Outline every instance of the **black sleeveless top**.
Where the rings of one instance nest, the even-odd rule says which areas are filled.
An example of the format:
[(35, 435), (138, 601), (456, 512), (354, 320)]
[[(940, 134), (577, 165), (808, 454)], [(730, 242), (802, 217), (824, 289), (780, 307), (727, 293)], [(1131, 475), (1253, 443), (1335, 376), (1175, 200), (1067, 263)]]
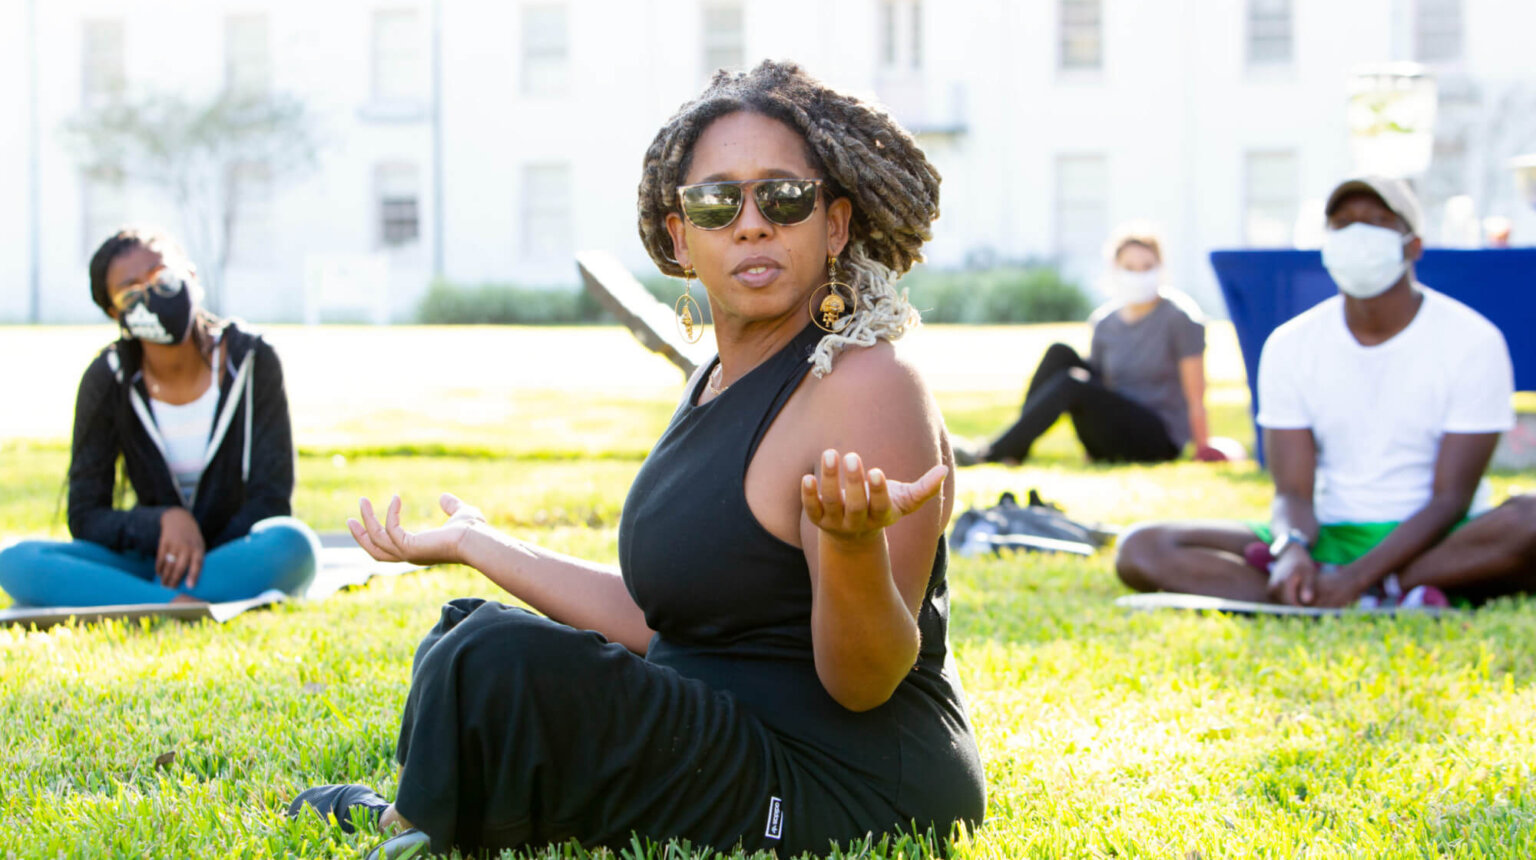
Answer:
[(817, 753), (813, 758), (858, 776), (911, 817), (979, 820), (982, 811), (984, 779), (959, 685), (948, 657), (947, 545), (941, 535), (919, 615), (921, 646), (918, 662), (887, 703), (861, 714), (844, 709), (826, 691), (815, 672), (811, 630), (812, 583), (803, 551), (768, 532), (750, 511), (743, 486), (747, 468), (766, 431), (811, 367), (807, 361), (822, 333), (810, 325), (791, 342), (706, 404), (696, 405), (708, 373), (701, 374), (638, 473), (623, 507), (618, 537), (620, 564), (626, 585), (654, 632), (646, 658), (729, 693), (777, 734)]

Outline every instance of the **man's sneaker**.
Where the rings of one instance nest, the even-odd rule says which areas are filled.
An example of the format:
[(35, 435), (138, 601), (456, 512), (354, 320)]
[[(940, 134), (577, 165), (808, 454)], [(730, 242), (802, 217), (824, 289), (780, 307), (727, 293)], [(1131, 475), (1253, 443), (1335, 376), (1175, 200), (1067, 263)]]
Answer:
[(1412, 589), (1405, 594), (1400, 604), (1400, 608), (1444, 608), (1449, 607), (1450, 603), (1443, 591), (1435, 586), (1421, 585)]
[(1354, 607), (1361, 609), (1409, 609), (1444, 608), (1449, 606), (1449, 600), (1442, 590), (1434, 586), (1417, 586), (1404, 593), (1396, 574), (1389, 574), (1380, 584), (1369, 590), (1359, 598)]

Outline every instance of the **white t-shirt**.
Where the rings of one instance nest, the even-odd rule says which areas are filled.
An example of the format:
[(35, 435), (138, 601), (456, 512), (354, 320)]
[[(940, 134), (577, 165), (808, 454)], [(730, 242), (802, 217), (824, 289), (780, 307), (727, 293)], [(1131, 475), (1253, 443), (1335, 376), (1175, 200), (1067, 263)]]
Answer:
[(155, 421), (164, 443), (167, 462), (185, 504), (190, 504), (191, 497), (203, 473), (220, 391), (216, 379), (199, 398), (187, 404), (174, 405), (155, 399), (150, 401)]
[[(1410, 325), (1389, 340), (1374, 346), (1362, 346), (1346, 327), (1342, 297), (1331, 297), (1274, 330), (1264, 345), (1259, 368), (1259, 425), (1271, 429), (1311, 429), (1317, 446), (1315, 513), (1321, 524), (1403, 521), (1424, 507), (1431, 495), (1434, 469), (1442, 434), (1503, 432), (1514, 427), (1512, 363), (1502, 333), (1486, 319), (1459, 301), (1419, 285), (1425, 298)], [(1489, 487), (1485, 478), (1472, 505), (1474, 514), (1487, 507)]]

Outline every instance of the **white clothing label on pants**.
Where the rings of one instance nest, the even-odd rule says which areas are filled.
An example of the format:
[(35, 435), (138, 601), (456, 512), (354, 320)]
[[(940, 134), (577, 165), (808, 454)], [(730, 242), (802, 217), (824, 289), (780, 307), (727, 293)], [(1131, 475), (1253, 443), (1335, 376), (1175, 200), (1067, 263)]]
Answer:
[(781, 839), (783, 826), (782, 800), (777, 797), (771, 797), (765, 836), (772, 839)]

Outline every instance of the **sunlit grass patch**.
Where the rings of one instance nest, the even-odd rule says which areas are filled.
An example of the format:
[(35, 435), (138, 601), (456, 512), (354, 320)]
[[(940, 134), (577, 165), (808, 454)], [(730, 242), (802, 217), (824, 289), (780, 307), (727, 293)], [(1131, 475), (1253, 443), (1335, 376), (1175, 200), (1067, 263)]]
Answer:
[[(1536, 857), (1536, 605), (1507, 599), (1466, 617), (1306, 620), (1122, 612), (1111, 601), (1122, 593), (1106, 551), (1091, 557), (1027, 555), (953, 559), (951, 639), (986, 767), (989, 807), (986, 825), (956, 842), (958, 858), (1072, 857)], [(393, 796), (395, 737), (416, 643), (453, 596), (506, 597), (472, 570), (448, 568), (383, 579), (320, 603), (247, 613), (224, 625), (155, 621), (60, 627), (43, 633), (0, 627), (0, 857), (358, 857), (381, 839), (370, 825), (349, 836), (309, 815), (291, 822), (280, 814), (297, 790), (324, 782), (358, 781)], [(339, 531), (361, 497), (403, 496), (407, 526), (436, 522), (438, 493), (448, 489), (481, 506), (497, 526), (562, 552), (612, 563), (620, 509), (639, 463), (675, 405), (661, 388), (567, 396), (531, 389), (516, 398), (493, 390), (480, 405), (471, 391), (450, 391), (441, 402), (466, 411), (463, 432), (444, 432), (436, 394), (420, 402), (430, 421), (413, 430), (410, 410), (319, 416), (301, 447), (296, 513), (322, 531)], [(1107, 467), (1085, 463), (1069, 425), (1061, 423), (1042, 439), (1030, 464), (961, 469), (956, 511), (1034, 488), (1078, 518), (1121, 525), (1156, 517), (1265, 517), (1270, 479), (1253, 463)], [(67, 534), (59, 509), (68, 443), (0, 441), (0, 539)], [(994, 434), (1015, 417), (1026, 368), (1015, 370), (1005, 386), (936, 392), (953, 432), (975, 438)], [(1245, 387), (1229, 366), (1213, 368), (1212, 431), (1252, 444)], [(844, 857), (913, 858), (931, 854), (921, 840), (898, 839), (841, 852)], [(637, 845), (620, 857), (709, 857), (691, 846)], [(1530, 472), (1494, 475), (1495, 497), (1534, 484)], [(522, 855), (543, 858), (613, 856), (567, 844)]]

